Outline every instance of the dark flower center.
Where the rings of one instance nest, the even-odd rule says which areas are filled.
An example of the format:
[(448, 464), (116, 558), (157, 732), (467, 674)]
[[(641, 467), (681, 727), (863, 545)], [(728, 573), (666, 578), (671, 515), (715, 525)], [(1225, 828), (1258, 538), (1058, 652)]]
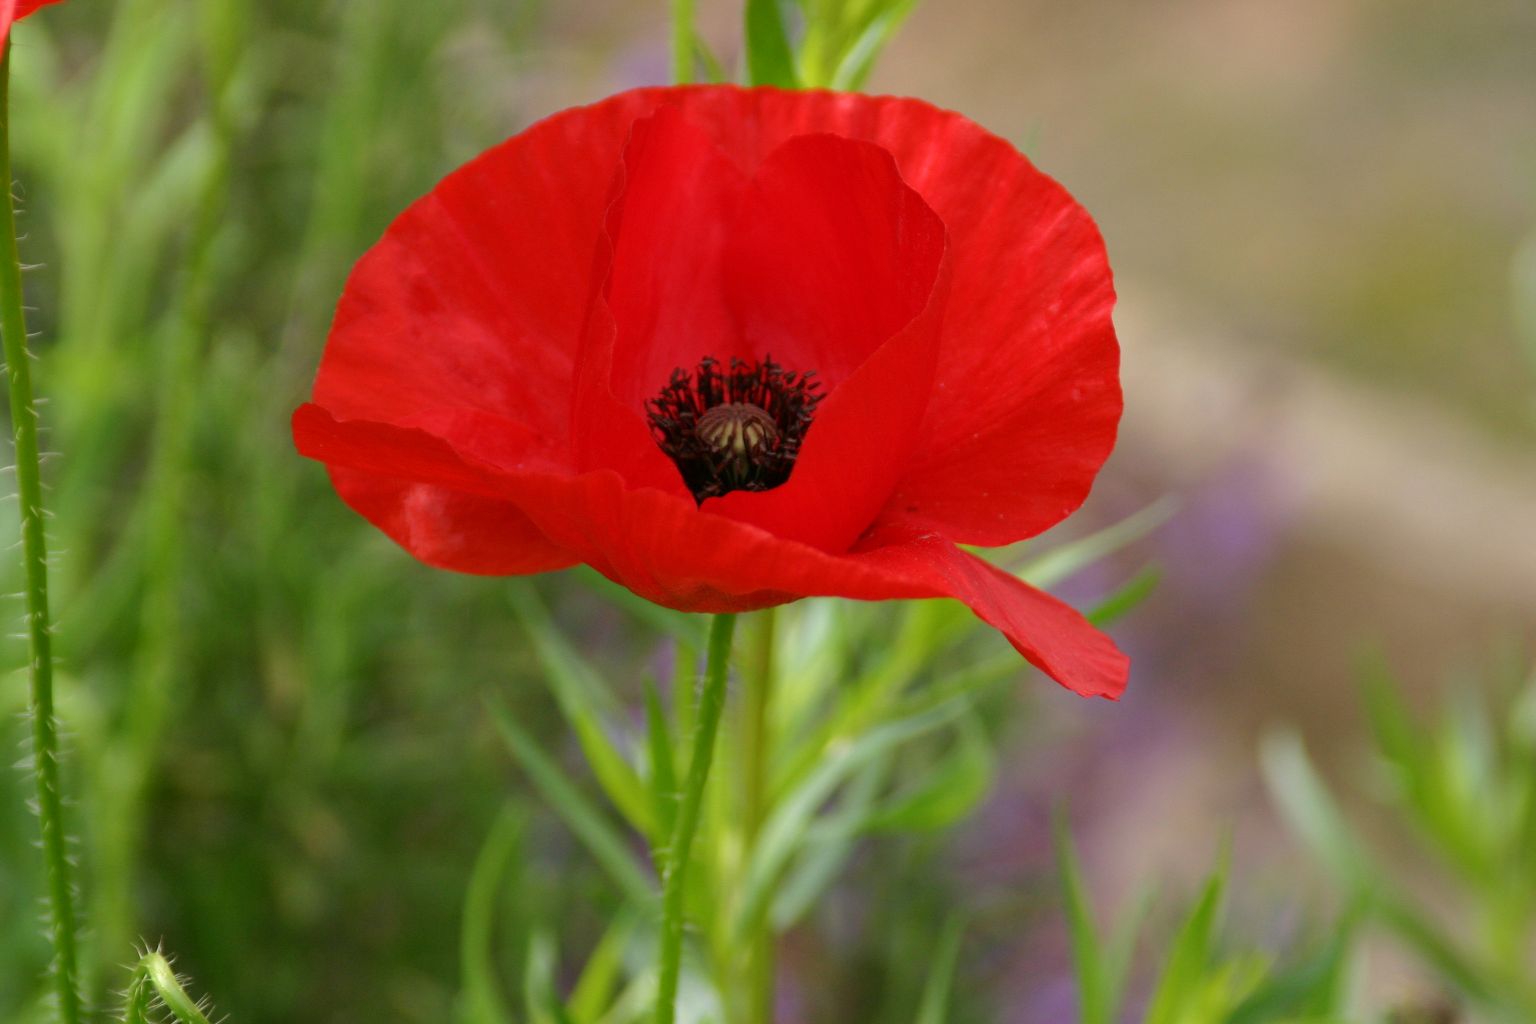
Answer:
[(728, 372), (722, 370), (718, 360), (707, 356), (692, 373), (675, 368), (667, 385), (646, 405), (650, 427), (659, 446), (676, 464), (698, 502), (736, 490), (765, 491), (786, 482), (822, 394), (814, 373), (787, 372), (768, 357), (760, 362), (732, 359)]

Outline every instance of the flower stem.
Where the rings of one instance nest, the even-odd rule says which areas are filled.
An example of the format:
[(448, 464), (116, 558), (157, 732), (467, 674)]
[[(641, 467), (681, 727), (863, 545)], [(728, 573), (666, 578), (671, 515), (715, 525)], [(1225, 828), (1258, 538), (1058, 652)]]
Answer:
[(32, 389), (10, 164), (9, 115), (10, 41), (0, 59), (0, 181), (5, 188), (0, 238), (0, 333), (9, 390), (23, 554), (33, 730), (33, 753), (42, 844), (47, 876), (50, 939), (53, 947), (58, 1020), (65, 1024), (77, 1024), (82, 1019), (77, 980), (77, 940), (71, 868), (67, 853), (59, 775), (59, 744), (52, 685), (53, 660), (47, 586), (47, 554), (41, 490), (37, 413)]
[(692, 81), (694, 64), (695, 30), (695, 0), (672, 0), (672, 43), (673, 79), (675, 84), (687, 84)]
[(700, 816), (703, 793), (710, 771), (719, 721), (725, 700), (731, 647), (736, 617), (733, 613), (715, 616), (709, 636), (706, 669), (696, 714), (691, 759), (684, 785), (678, 815), (665, 851), (661, 851), (663, 896), (658, 986), (654, 1017), (655, 1024), (673, 1024), (682, 953), (687, 867)]
[[(749, 860), (767, 811), (767, 765), (770, 748), (770, 711), (773, 692), (776, 609), (768, 608), (754, 617), (751, 653), (743, 678), (743, 702), (741, 728), (743, 819), (743, 864)], [(745, 1021), (749, 1024), (771, 1024), (774, 1012), (774, 936), (771, 924), (766, 915), (748, 940), (745, 985)]]
[(209, 1024), (209, 1019), (202, 1006), (189, 996), (166, 957), (157, 950), (145, 954), (135, 968), (127, 992), (127, 999), (124, 1017), (125, 1024), (146, 1024), (158, 1018), (154, 1011), (158, 1006), (168, 1010), (179, 1024)]

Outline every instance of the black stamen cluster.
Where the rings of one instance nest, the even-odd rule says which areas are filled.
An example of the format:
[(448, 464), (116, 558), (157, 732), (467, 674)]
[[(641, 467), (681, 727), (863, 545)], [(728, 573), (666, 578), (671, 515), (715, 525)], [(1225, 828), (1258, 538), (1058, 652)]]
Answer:
[[(733, 358), (726, 372), (715, 358), (706, 356), (692, 373), (678, 367), (657, 397), (646, 402), (649, 423), (659, 447), (674, 461), (698, 502), (736, 490), (765, 491), (787, 481), (822, 394), (814, 372), (799, 373), (786, 371), (768, 357), (759, 362)], [(749, 406), (762, 411), (773, 423), (773, 430), (725, 431), (698, 428), (706, 413), (723, 406)], [(722, 445), (719, 438), (729, 435), (739, 442), (733, 445)], [(752, 439), (748, 445), (740, 442), (744, 434)]]

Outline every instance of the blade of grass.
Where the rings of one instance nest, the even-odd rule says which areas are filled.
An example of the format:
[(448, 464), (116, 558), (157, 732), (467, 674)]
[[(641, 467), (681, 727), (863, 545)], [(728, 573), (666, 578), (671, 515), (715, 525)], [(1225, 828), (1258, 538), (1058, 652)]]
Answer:
[(1058, 810), (1053, 825), (1058, 869), (1061, 874), (1076, 977), (1078, 982), (1080, 1024), (1111, 1024), (1119, 1012), (1113, 996), (1094, 923), (1091, 902), (1081, 874), (1080, 861), (1072, 841), (1065, 813)]
[(597, 1024), (611, 1005), (621, 977), (624, 953), (632, 938), (636, 927), (635, 921), (626, 913), (621, 912), (606, 931), (586, 963), (567, 1001), (567, 1011), (575, 1024)]
[(1165, 496), (1137, 512), (1106, 528), (1082, 538), (1059, 545), (1026, 562), (1016, 573), (1032, 586), (1048, 589), (1089, 565), (1117, 552), (1148, 535), (1166, 522), (1177, 509), (1177, 502)]
[(779, 0), (747, 0), (745, 19), (746, 51), (750, 85), (769, 85), (792, 89), (799, 86), (794, 57)]
[(650, 789), (659, 835), (670, 835), (674, 827), (679, 796), (676, 768), (676, 754), (665, 711), (654, 683), (648, 679), (645, 684), (644, 692), (650, 771)]
[(1201, 896), (1177, 934), (1152, 998), (1146, 1018), (1146, 1024), (1178, 1024), (1189, 1007), (1195, 1005), (1213, 956), (1215, 935), (1226, 887), (1227, 862), (1225, 857), (1205, 884)]
[(464, 1006), (461, 1014), (466, 1024), (512, 1024), (511, 1012), (502, 995), (492, 953), (498, 895), (505, 883), (508, 869), (516, 863), (523, 826), (522, 817), (514, 805), (509, 804), (500, 812), (473, 866), (464, 899), (461, 930), (461, 968)]
[(958, 915), (953, 915), (947, 920), (939, 938), (914, 1024), (945, 1024), (948, 1018), (948, 1008), (956, 972), (964, 926), (962, 918)]
[(942, 726), (964, 712), (969, 702), (957, 699), (881, 726), (846, 745), (831, 751), (818, 769), (779, 802), (765, 823), (746, 869), (741, 908), (736, 917), (735, 933), (739, 936), (748, 934), (759, 925), (770, 906), (780, 876), (801, 845), (808, 827), (821, 807), (848, 777), (895, 746)]
[(571, 784), (566, 775), (540, 751), (537, 745), (513, 720), (509, 712), (499, 704), (491, 703), (490, 709), (497, 727), (509, 749), (546, 801), (565, 821), (619, 888), (628, 900), (640, 907), (652, 907), (655, 901), (648, 881), (637, 865), (625, 841), (595, 806)]
[(632, 826), (654, 841), (659, 835), (653, 809), (638, 774), (615, 746), (599, 718), (604, 709), (613, 708), (617, 703), (599, 676), (567, 640), (529, 586), (515, 586), (510, 591), (511, 602), (543, 670), (542, 678), (548, 683), (563, 714), (577, 736), (585, 756), (605, 794)]

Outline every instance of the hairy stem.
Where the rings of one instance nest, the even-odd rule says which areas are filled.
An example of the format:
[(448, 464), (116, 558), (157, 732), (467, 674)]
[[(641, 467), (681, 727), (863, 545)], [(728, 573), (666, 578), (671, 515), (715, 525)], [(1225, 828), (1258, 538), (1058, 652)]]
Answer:
[(685, 780), (678, 815), (666, 848), (657, 855), (662, 868), (663, 901), (658, 984), (654, 1024), (673, 1024), (682, 953), (687, 867), (699, 821), (703, 795), (713, 760), (716, 734), (726, 695), (730, 653), (736, 617), (733, 613), (715, 616), (710, 631), (706, 669), (696, 714), (691, 759)]
[(47, 874), (49, 935), (53, 948), (58, 1020), (65, 1024), (77, 1024), (82, 1019), (78, 988), (77, 925), (70, 863), (67, 852), (59, 774), (59, 744), (53, 693), (53, 663), (47, 583), (47, 552), (42, 502), (37, 413), (32, 389), (10, 162), (9, 115), (10, 41), (0, 59), (0, 180), (5, 188), (0, 244), (0, 331), (9, 390), (24, 569), (34, 762), (42, 845)]
[(210, 1024), (203, 1007), (189, 996), (166, 957), (157, 950), (146, 953), (136, 966), (128, 988), (124, 1020), (126, 1024), (150, 1024), (152, 1011), (158, 1006), (164, 1006), (180, 1024)]

